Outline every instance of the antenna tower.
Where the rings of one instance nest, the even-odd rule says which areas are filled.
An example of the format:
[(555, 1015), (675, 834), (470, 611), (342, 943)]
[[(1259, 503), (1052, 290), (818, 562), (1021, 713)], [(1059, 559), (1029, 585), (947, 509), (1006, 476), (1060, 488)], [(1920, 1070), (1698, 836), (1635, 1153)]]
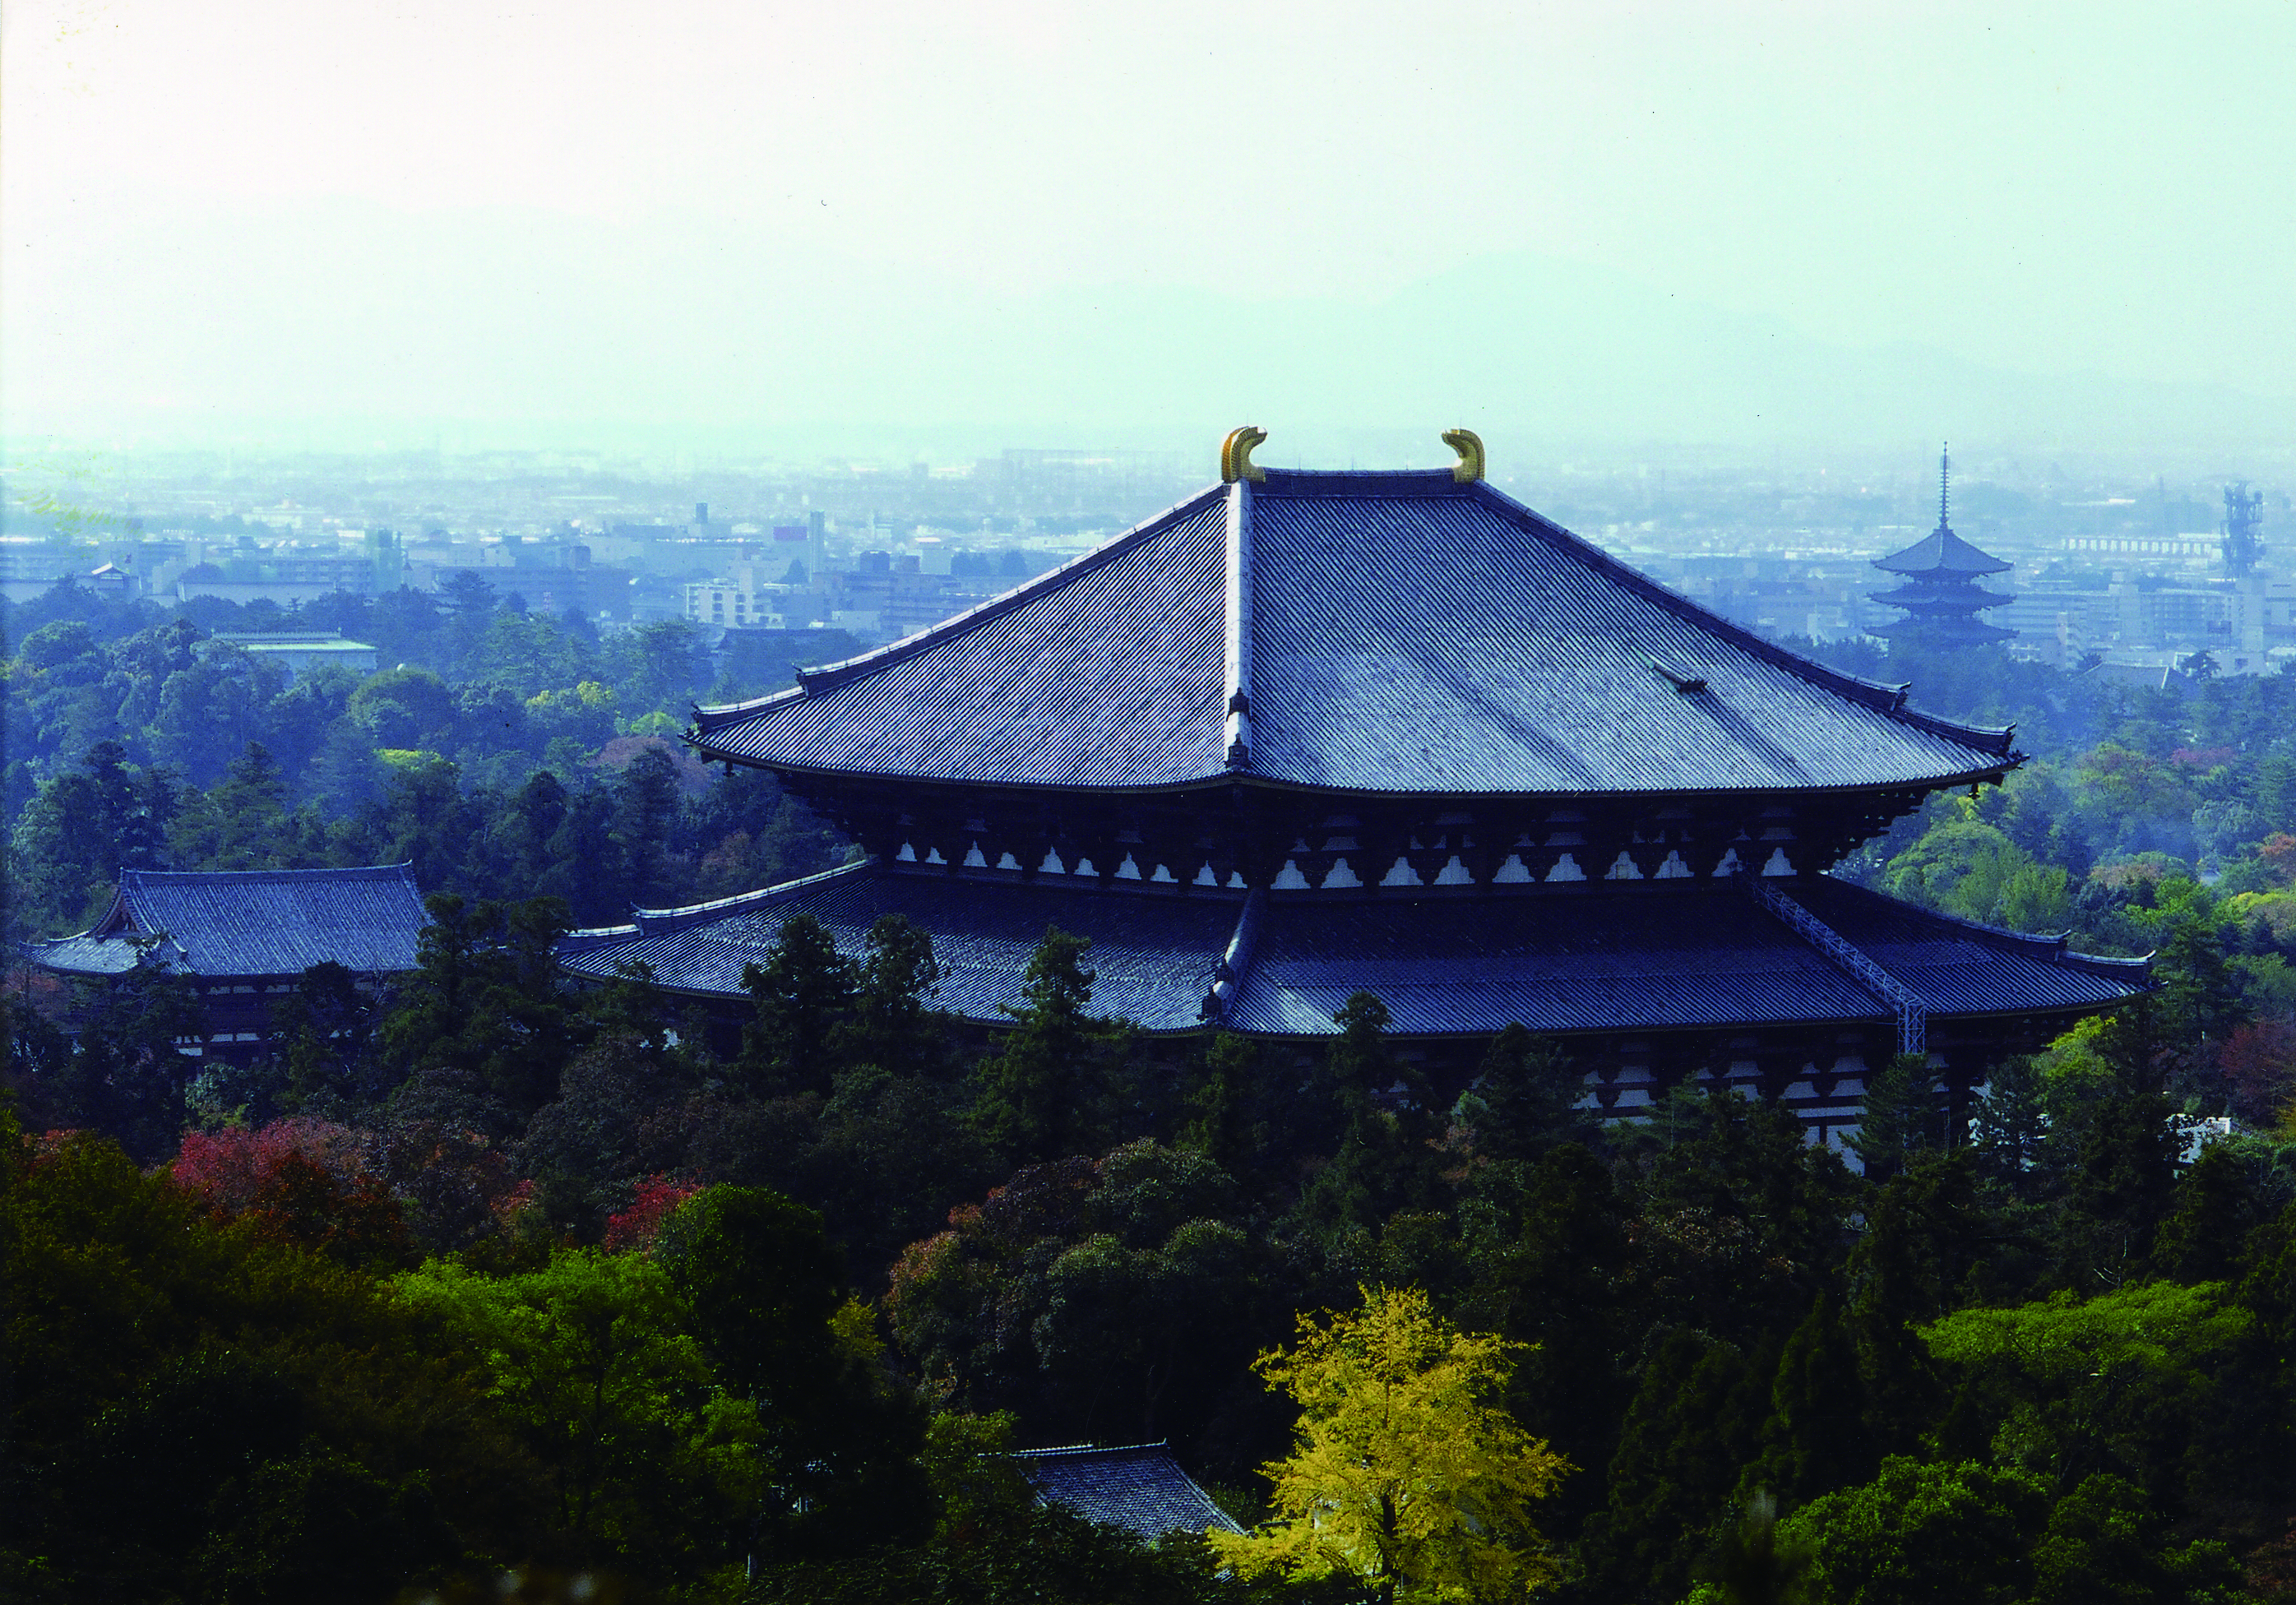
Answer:
[(2244, 480), (2224, 488), (2223, 553), (2227, 573), (2235, 579), (2252, 575), (2267, 549), (2260, 537), (2262, 492), (2251, 490)]

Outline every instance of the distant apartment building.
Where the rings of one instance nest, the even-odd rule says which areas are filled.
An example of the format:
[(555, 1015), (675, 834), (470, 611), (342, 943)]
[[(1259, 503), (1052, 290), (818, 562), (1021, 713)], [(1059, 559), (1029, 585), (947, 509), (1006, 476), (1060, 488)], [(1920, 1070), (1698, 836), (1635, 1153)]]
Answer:
[(786, 601), (791, 588), (773, 577), (772, 562), (735, 563), (727, 576), (685, 585), (685, 617), (695, 622), (726, 627), (786, 628)]
[(267, 599), (284, 606), (340, 592), (366, 596), (397, 589), (406, 578), (406, 555), (396, 536), (379, 530), (327, 545), (258, 545), (251, 536), (229, 545), (185, 539), (158, 571), (160, 586), (172, 591), (175, 600), (209, 596), (242, 602)]
[(2038, 585), (1996, 613), (2002, 623), (2018, 629), (2023, 654), (2062, 667), (2076, 666), (2090, 654), (2145, 659), (2162, 652), (2207, 651), (2225, 673), (2262, 673), (2275, 650), (2296, 644), (2296, 582), (2257, 576), (2237, 582), (2173, 583), (2154, 576), (2131, 576), (2123, 572), (2104, 587), (2056, 588)]
[(2062, 542), (2066, 553), (2086, 558), (2143, 558), (2156, 561), (2214, 562), (2220, 557), (2222, 537), (2214, 533), (2142, 534), (2122, 533), (2068, 536)]

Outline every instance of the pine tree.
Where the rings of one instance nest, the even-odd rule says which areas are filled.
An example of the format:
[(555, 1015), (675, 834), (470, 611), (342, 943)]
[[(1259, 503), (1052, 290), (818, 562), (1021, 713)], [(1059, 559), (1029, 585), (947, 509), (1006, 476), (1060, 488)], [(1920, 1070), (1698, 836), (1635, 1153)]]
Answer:
[(1710, 1528), (1725, 1510), (1743, 1464), (1755, 1454), (1769, 1385), (1766, 1364), (1685, 1327), (1667, 1335), (1645, 1364), (1608, 1469), (1606, 1508), (1588, 1522), (1580, 1546), (1594, 1598), (1644, 1605), (1674, 1605), (1688, 1589), (1693, 1568), (1708, 1549)]
[(1882, 1180), (1898, 1172), (1913, 1155), (1941, 1145), (1945, 1140), (1943, 1107), (1933, 1071), (1923, 1054), (1898, 1054), (1867, 1084), (1857, 1134), (1849, 1141), (1872, 1178)]
[(826, 1096), (832, 1087), (838, 1061), (832, 1047), (845, 1028), (860, 990), (860, 972), (840, 951), (831, 932), (812, 914), (799, 912), (787, 918), (764, 965), (745, 965), (742, 983), (755, 1003), (754, 1020), (745, 1028), (738, 1073), (742, 1085), (753, 1093), (775, 1096), (808, 1090)]
[(1782, 1350), (1771, 1393), (1771, 1413), (1762, 1430), (1763, 1454), (1741, 1479), (1742, 1499), (1767, 1490), (1789, 1511), (1825, 1492), (1862, 1483), (1871, 1478), (1880, 1461), (1866, 1423), (1867, 1405), (1857, 1351), (1828, 1296), (1822, 1293)]
[(1576, 1107), (1586, 1094), (1583, 1077), (1552, 1043), (1535, 1036), (1520, 1024), (1510, 1024), (1493, 1040), (1481, 1062), (1472, 1091), (1460, 1101), (1458, 1114), (1473, 1129), (1476, 1154), (1496, 1160), (1530, 1160), (1559, 1143), (1584, 1140), (1591, 1131), (1592, 1120)]
[(984, 1141), (1015, 1163), (1027, 1164), (1096, 1150), (1106, 1130), (1105, 1106), (1115, 1059), (1128, 1036), (1128, 1027), (1089, 1012), (1095, 973), (1082, 963), (1090, 939), (1070, 935), (1051, 927), (1026, 968), (1022, 1006), (1005, 1010), (1016, 1025), (1002, 1051), (982, 1060), (977, 1071), (973, 1118)]

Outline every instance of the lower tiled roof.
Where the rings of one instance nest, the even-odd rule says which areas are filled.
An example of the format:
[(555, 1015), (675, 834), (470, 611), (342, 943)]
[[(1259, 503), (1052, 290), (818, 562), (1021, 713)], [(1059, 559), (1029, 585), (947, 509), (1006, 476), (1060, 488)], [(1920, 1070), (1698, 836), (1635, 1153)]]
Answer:
[(988, 882), (939, 874), (910, 874), (865, 864), (684, 911), (639, 911), (632, 926), (571, 933), (561, 945), (562, 963), (578, 974), (611, 979), (621, 966), (643, 962), (660, 985), (684, 992), (739, 995), (743, 967), (765, 962), (788, 918), (802, 912), (821, 921), (847, 956), (863, 957), (869, 929), (882, 914), (901, 913), (931, 934), (941, 972), (938, 1005), (968, 1019), (1001, 1022), (1022, 1000), (1022, 970), (1051, 926), (1094, 939), (1085, 962), (1095, 972), (1093, 1008), (1160, 1032), (1194, 1028), (1237, 914), (1236, 902), (1083, 891), (1057, 885)]
[[(1332, 1016), (1355, 991), (1376, 993), (1401, 1035), (1485, 1035), (1516, 1022), (1542, 1032), (1691, 1029), (1888, 1020), (1891, 1006), (1729, 882), (1493, 892), (1271, 897), (1255, 909), (1247, 942), (1234, 942), (1247, 905), (1242, 896), (1193, 891), (1183, 895), (922, 872), (871, 862), (719, 903), (638, 915), (631, 926), (572, 933), (560, 948), (571, 972), (603, 979), (644, 962), (661, 985), (687, 993), (739, 995), (742, 967), (764, 961), (791, 913), (819, 919), (847, 954), (863, 955), (868, 927), (883, 913), (901, 913), (932, 935), (943, 972), (939, 1004), (968, 1020), (1002, 1023), (1021, 998), (1022, 968), (1049, 926), (1093, 938), (1094, 1008), (1160, 1032), (1195, 1029), (1232, 943), (1242, 969), (1226, 995), (1225, 1024), (1250, 1034), (1302, 1036), (1333, 1034)], [(2055, 938), (2029, 937), (1947, 919), (1821, 876), (1777, 883), (1923, 1000), (1932, 1015), (2070, 1011), (2111, 1005), (2148, 987), (2143, 962), (2084, 959)]]
[(1174, 1532), (1242, 1531), (1177, 1463), (1164, 1443), (1119, 1447), (1083, 1445), (1018, 1452), (1011, 1456), (1043, 1503), (1062, 1505), (1101, 1525), (1122, 1527), (1152, 1542)]

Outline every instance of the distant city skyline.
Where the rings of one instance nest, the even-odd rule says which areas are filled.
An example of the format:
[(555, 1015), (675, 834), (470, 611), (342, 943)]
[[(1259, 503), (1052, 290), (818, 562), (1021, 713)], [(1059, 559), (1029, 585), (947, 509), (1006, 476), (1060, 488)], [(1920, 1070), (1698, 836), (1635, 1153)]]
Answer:
[(12, 446), (40, 435), (320, 446), (463, 443), (807, 453), (1091, 443), (1177, 449), (1250, 416), (1282, 460), (1343, 461), (1364, 443), (1464, 423), (1549, 451), (1652, 443), (1743, 451), (1912, 450), (1942, 434), (2022, 449), (2220, 450), (2263, 478), (2296, 433), (2296, 113), (2280, 86), (2296, 66), (2296, 8), (1728, 5), (1403, 8), (1155, 5), (1103, 14), (1051, 5), (561, 8), (534, 17), (227, 0), (191, 11), (24, 0), (4, 20), (0, 412)]

